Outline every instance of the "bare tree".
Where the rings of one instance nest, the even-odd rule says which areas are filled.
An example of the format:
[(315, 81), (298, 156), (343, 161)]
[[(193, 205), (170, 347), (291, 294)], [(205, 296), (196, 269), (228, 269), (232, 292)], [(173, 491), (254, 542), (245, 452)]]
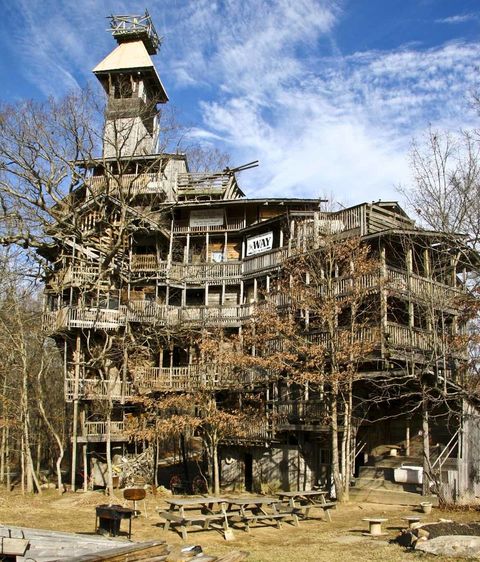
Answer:
[(428, 227), (444, 233), (465, 233), (473, 245), (478, 246), (480, 239), (480, 210), (479, 206), (480, 196), (480, 139), (477, 132), (462, 130), (454, 133), (430, 129), (422, 139), (413, 141), (410, 156), (413, 184), (399, 189), (413, 210)]

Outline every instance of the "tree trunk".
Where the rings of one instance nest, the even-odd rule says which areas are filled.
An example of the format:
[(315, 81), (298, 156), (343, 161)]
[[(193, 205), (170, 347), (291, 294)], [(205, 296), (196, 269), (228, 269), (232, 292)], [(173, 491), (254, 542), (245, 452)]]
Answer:
[(340, 463), (338, 441), (338, 411), (337, 396), (333, 394), (333, 390), (332, 389), (331, 406), (331, 436), (332, 458), (332, 470), (336, 499), (339, 501), (344, 501), (344, 492), (342, 478), (340, 471)]
[(79, 395), (78, 397), (79, 390), (80, 368), (80, 336), (77, 334), (76, 345), (76, 349), (74, 355), (74, 360), (75, 364), (74, 371), (74, 384), (73, 407), (72, 442), (71, 474), (71, 489), (73, 493), (76, 488), (76, 472), (77, 452), (78, 430), (78, 407)]
[(185, 439), (183, 432), (180, 436), (180, 448), (181, 452), (184, 475), (185, 482), (187, 482), (189, 487), (190, 487), (190, 478), (188, 465), (188, 461), (186, 452)]
[(429, 476), (431, 471), (430, 456), (430, 445), (429, 441), (430, 437), (429, 427), (428, 406), (428, 399), (424, 393), (422, 405), (422, 421), (423, 443), (423, 478), (422, 495), (430, 495), (430, 480)]
[[(56, 441), (58, 448), (58, 455), (56, 461), (57, 489), (59, 494), (63, 494), (63, 486), (61, 470), (61, 465), (64, 455), (64, 447), (61, 439), (59, 435), (55, 430), (46, 413), (43, 401), (43, 396), (41, 384), (41, 377), (44, 370), (40, 368), (38, 376), (38, 407), (42, 418)], [(71, 491), (75, 491), (73, 487)]]
[(83, 480), (83, 488), (84, 492), (88, 492), (88, 481), (89, 477), (88, 462), (87, 449), (87, 445), (86, 443), (82, 446), (83, 468), (84, 477)]
[(109, 403), (106, 418), (106, 448), (107, 470), (107, 492), (110, 497), (114, 497), (113, 484), (113, 470), (111, 454), (111, 406)]
[(7, 406), (6, 394), (7, 390), (7, 378), (5, 375), (3, 386), (3, 396), (2, 413), (5, 423), (2, 429), (2, 435), (0, 456), (0, 480), (4, 485), (5, 481), (5, 474), (6, 452), (6, 446), (9, 418)]
[(42, 446), (42, 442), (40, 433), (39, 432), (37, 444), (36, 459), (36, 473), (39, 474), (41, 469)]
[(219, 469), (218, 450), (218, 443), (215, 441), (212, 445), (213, 476), (214, 488), (214, 495), (220, 495), (220, 473)]
[(6, 446), (6, 436), (7, 428), (5, 424), (2, 429), (2, 435), (0, 451), (0, 480), (3, 485), (5, 482), (5, 468)]
[(25, 466), (25, 451), (24, 442), (24, 438), (22, 435), (21, 442), (21, 452), (20, 456), (21, 466), (21, 492), (23, 496), (25, 493), (25, 483), (26, 479)]
[(11, 479), (10, 456), (10, 446), (9, 441), (10, 433), (9, 428), (7, 425), (6, 438), (5, 456), (6, 470), (6, 480), (7, 490), (11, 492)]

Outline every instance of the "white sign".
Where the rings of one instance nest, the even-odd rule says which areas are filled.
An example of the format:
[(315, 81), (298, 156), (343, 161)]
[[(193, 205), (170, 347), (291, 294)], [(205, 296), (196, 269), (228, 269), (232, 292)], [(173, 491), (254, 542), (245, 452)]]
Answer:
[(219, 226), (223, 226), (224, 222), (224, 213), (223, 209), (210, 209), (206, 210), (192, 210), (190, 213), (190, 219), (189, 223), (190, 227), (198, 227)]
[(273, 245), (273, 232), (269, 232), (264, 234), (247, 239), (246, 256), (250, 256), (264, 252), (272, 249)]

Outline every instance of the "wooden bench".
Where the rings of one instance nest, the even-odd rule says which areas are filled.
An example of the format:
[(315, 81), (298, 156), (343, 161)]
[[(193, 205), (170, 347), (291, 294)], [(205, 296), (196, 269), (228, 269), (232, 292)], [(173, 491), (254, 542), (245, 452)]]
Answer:
[(159, 515), (165, 519), (163, 530), (167, 532), (173, 522), (180, 527), (183, 540), (187, 540), (188, 536), (188, 529), (194, 526), (199, 527), (204, 530), (208, 529), (211, 523), (216, 522), (222, 522), (225, 531), (227, 528), (224, 514), (213, 514), (205, 515), (201, 514), (187, 515), (182, 516), (177, 513), (174, 513), (170, 511), (159, 511)]
[(245, 531), (250, 532), (250, 525), (259, 522), (266, 521), (266, 522), (270, 521), (274, 522), (277, 528), (281, 528), (281, 522), (291, 519), (294, 525), (298, 527), (298, 519), (297, 514), (292, 511), (285, 512), (266, 514), (261, 513), (259, 514), (244, 515), (244, 516), (237, 512), (233, 515), (229, 514), (228, 517), (230, 523), (243, 523), (245, 526)]
[(301, 515), (304, 518), (308, 518), (310, 509), (322, 509), (327, 518), (330, 523), (331, 519), (330, 509), (336, 509), (336, 502), (314, 503), (301, 502), (303, 504), (297, 507), (291, 508), (297, 515)]

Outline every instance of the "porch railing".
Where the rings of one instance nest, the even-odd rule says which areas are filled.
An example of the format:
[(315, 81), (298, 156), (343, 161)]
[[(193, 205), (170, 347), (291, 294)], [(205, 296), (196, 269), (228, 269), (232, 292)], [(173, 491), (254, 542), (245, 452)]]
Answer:
[(203, 232), (213, 232), (236, 231), (245, 228), (246, 223), (244, 219), (231, 219), (220, 225), (209, 225), (191, 226), (189, 220), (179, 220), (174, 222), (173, 229), (174, 233)]
[[(103, 436), (107, 434), (107, 428), (108, 424), (104, 421), (86, 421), (83, 426), (83, 436)], [(124, 434), (125, 430), (125, 421), (110, 421), (110, 432), (112, 436), (119, 436)]]
[(112, 380), (107, 380), (92, 378), (79, 378), (78, 383), (78, 391), (76, 392), (74, 378), (65, 378), (65, 399), (70, 402), (76, 398), (80, 399), (95, 400), (110, 399), (116, 401), (133, 396), (131, 382), (118, 379)]
[(228, 366), (216, 364), (190, 364), (192, 365), (165, 367), (131, 367), (130, 371), (137, 386), (144, 389), (161, 390), (174, 390), (187, 391), (205, 388), (216, 389), (238, 387), (244, 388), (259, 381), (264, 382), (267, 375), (263, 373), (258, 373), (253, 369), (248, 368), (242, 369), (235, 369)]

